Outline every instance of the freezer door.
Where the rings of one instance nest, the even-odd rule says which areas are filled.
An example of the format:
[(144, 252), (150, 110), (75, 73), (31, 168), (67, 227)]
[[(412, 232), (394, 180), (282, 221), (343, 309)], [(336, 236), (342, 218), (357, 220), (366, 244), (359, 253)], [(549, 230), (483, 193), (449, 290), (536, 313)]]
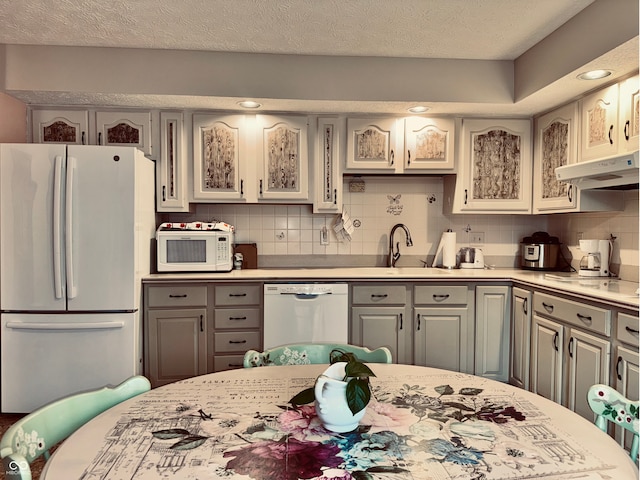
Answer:
[(17, 413), (30, 412), (44, 404), (66, 395), (84, 390), (98, 388), (108, 384), (116, 385), (130, 376), (140, 373), (141, 367), (139, 318), (137, 314), (57, 315), (27, 314), (2, 314), (0, 336), (1, 347), (0, 360), (1, 399), (0, 406), (3, 413)]
[(62, 310), (66, 309), (62, 241), (62, 230), (59, 205), (62, 201), (64, 193), (55, 182), (64, 176), (65, 145), (45, 144), (2, 144), (0, 148), (0, 235), (0, 306), (2, 310)]
[[(140, 257), (148, 256), (152, 234), (148, 230), (141, 232), (140, 221), (154, 225), (153, 196), (153, 163), (139, 151), (131, 147), (69, 146), (67, 163), (66, 216), (66, 255), (67, 259), (68, 311), (131, 311), (140, 307)], [(151, 206), (148, 211), (140, 212), (137, 189), (148, 189), (148, 202)], [(150, 167), (142, 173), (136, 164), (142, 162)]]

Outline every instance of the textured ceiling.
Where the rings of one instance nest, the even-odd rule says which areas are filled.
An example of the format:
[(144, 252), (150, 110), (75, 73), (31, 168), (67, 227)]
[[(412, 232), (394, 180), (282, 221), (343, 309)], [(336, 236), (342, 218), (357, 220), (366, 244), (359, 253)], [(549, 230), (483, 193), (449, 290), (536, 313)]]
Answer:
[[(595, 1), (593, 0), (129, 0), (59, 0), (52, 2), (37, 0), (1, 0), (0, 5), (0, 44), (149, 48), (175, 50), (322, 55), (498, 60), (514, 60)], [(236, 98), (134, 94), (15, 91), (15, 95), (27, 103), (80, 104), (190, 108), (235, 108)], [(566, 100), (570, 91), (580, 93), (590, 87), (577, 84), (572, 74), (519, 103), (489, 106), (495, 114), (529, 114)], [(336, 111), (401, 113), (407, 108), (408, 103), (380, 102), (312, 102), (269, 99), (271, 110)], [(637, 41), (628, 43), (609, 55), (609, 64), (623, 72), (637, 66)], [(450, 102), (431, 106), (434, 113), (482, 113), (488, 106)]]

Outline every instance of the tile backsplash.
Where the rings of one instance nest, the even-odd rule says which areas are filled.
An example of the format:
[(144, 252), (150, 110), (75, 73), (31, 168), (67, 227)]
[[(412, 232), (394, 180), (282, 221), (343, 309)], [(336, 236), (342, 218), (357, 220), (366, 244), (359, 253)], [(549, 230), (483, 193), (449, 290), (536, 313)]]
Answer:
[[(577, 233), (582, 232), (585, 238), (609, 238), (610, 233), (617, 237), (613, 261), (633, 268), (637, 282), (638, 252), (638, 191), (625, 192), (625, 211), (594, 214), (518, 215), (443, 215), (443, 186), (441, 177), (415, 176), (402, 177), (374, 176), (363, 176), (364, 192), (349, 192), (349, 177), (345, 177), (343, 200), (344, 210), (350, 217), (355, 227), (350, 240), (341, 241), (332, 228), (341, 215), (335, 214), (312, 214), (312, 205), (236, 204), (197, 204), (192, 214), (164, 214), (161, 221), (221, 220), (236, 226), (236, 243), (257, 243), (260, 267), (366, 266), (385, 265), (391, 228), (398, 223), (405, 224), (411, 232), (413, 247), (406, 247), (404, 233), (398, 229), (395, 239), (400, 245), (401, 258), (397, 266), (422, 266), (424, 261), (431, 263), (443, 231), (450, 229), (456, 233), (458, 248), (472, 244), (473, 234), (484, 233), (483, 249), (487, 264), (503, 267), (517, 266), (520, 244), (523, 237), (542, 230), (559, 237), (576, 260), (572, 261), (576, 267), (581, 255), (577, 248)], [(321, 244), (322, 231), (327, 228), (329, 245)]]

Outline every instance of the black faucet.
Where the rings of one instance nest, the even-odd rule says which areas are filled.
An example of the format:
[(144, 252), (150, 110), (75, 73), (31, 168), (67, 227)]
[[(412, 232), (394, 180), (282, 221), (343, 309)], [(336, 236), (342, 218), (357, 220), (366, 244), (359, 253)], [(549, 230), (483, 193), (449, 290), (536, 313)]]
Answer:
[(395, 231), (399, 228), (403, 229), (406, 235), (406, 246), (413, 246), (411, 236), (408, 228), (403, 224), (397, 224), (392, 227), (389, 237), (389, 247), (388, 260), (387, 267), (395, 267), (396, 262), (401, 257), (399, 246), (399, 242), (396, 243), (396, 251), (394, 252), (393, 244)]

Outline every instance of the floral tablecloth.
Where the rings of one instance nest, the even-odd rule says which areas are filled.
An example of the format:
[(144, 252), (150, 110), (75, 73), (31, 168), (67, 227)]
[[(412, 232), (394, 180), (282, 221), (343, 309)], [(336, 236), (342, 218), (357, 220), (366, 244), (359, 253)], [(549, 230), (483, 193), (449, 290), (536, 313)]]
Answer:
[[(533, 402), (531, 394), (510, 386), (475, 376), (418, 367), (371, 365), (378, 376), (372, 379), (374, 397), (358, 429), (349, 433), (339, 434), (326, 431), (318, 420), (313, 405), (292, 409), (287, 401), (305, 387), (311, 386), (323, 367), (262, 367), (234, 373), (206, 375), (156, 389), (129, 402), (111, 419), (104, 439), (80, 478), (84, 480), (104, 479), (133, 480), (168, 478), (193, 479), (315, 480), (348, 479), (455, 479), (580, 478), (607, 479), (612, 466), (598, 452), (587, 450), (582, 440), (567, 433), (557, 418), (551, 418)], [(81, 443), (83, 434), (79, 433), (73, 441)]]

